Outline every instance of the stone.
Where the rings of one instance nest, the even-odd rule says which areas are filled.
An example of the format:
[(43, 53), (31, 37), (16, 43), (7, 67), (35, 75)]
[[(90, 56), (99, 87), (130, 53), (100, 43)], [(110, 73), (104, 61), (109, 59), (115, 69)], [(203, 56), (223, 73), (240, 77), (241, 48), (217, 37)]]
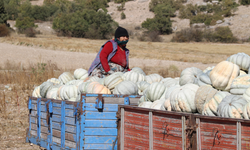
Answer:
[(99, 8), (97, 12), (104, 12), (104, 11), (101, 7), (100, 10)]
[(147, 2), (149, 0), (138, 0), (139, 3)]
[(205, 28), (207, 26), (203, 23), (195, 23), (191, 25), (193, 26), (191, 27), (196, 28)]
[(217, 19), (216, 24), (220, 24), (224, 21), (221, 20), (218, 20)]
[(108, 15), (113, 15), (115, 13), (113, 12), (107, 12)]

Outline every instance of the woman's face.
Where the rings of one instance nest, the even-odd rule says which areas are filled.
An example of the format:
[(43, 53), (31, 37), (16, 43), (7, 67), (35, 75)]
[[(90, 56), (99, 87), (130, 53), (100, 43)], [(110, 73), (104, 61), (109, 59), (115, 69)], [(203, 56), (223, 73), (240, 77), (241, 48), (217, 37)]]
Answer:
[(121, 36), (119, 39), (119, 41), (125, 41), (129, 39), (129, 37), (125, 36)]

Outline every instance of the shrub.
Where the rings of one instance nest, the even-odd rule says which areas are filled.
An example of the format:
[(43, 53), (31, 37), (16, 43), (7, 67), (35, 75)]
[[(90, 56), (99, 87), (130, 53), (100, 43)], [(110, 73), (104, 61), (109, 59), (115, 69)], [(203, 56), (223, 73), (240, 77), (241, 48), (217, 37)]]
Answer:
[(6, 1), (5, 5), (5, 9), (8, 16), (8, 19), (12, 20), (16, 20), (16, 19), (18, 16), (19, 10), (18, 12), (19, 5), (19, 1), (17, 0), (8, 0), (10, 1)]
[(147, 31), (157, 31), (162, 34), (168, 34), (172, 33), (172, 22), (169, 17), (165, 17), (160, 15), (157, 15), (153, 18), (149, 18), (145, 21), (142, 24), (142, 28), (145, 28), (149, 30)]
[(160, 36), (159, 37), (160, 33), (159, 31), (150, 31), (148, 34), (149, 39), (153, 42), (161, 42), (162, 40)]
[(218, 27), (215, 29), (214, 38), (215, 38), (217, 42), (228, 43), (233, 43), (237, 42), (237, 38), (235, 37), (234, 36), (232, 32), (229, 27)]
[(0, 24), (5, 23), (7, 26), (7, 22), (8, 16), (5, 10), (4, 4), (3, 0), (1, 0), (0, 3)]
[(87, 9), (83, 11), (79, 11), (72, 13), (63, 13), (57, 16), (53, 21), (53, 29), (65, 36), (80, 37), (86, 37), (91, 38), (102, 39), (106, 38), (111, 34), (113, 34), (114, 30), (118, 25), (112, 20), (111, 16), (107, 14), (104, 12), (97, 12), (93, 10), (89, 10)]
[(250, 0), (242, 0), (239, 2), (243, 5), (249, 5), (250, 4)]
[(0, 24), (0, 37), (9, 36), (10, 34), (9, 28), (5, 25), (7, 24)]
[(126, 19), (126, 16), (123, 11), (121, 14), (121, 19)]
[(202, 30), (193, 28), (185, 28), (187, 29), (183, 29), (180, 31), (176, 32), (175, 36), (173, 36), (172, 41), (175, 42), (188, 42), (193, 41), (198, 42), (202, 41), (203, 35), (203, 34)]
[(15, 25), (20, 33), (22, 33), (28, 28), (38, 27), (37, 26), (36, 24), (35, 26), (34, 20), (33, 18), (27, 17), (19, 17), (18, 19), (17, 17), (16, 24), (17, 25)]
[(35, 32), (34, 28), (29, 28), (25, 29), (24, 33), (26, 37), (36, 37), (36, 30)]

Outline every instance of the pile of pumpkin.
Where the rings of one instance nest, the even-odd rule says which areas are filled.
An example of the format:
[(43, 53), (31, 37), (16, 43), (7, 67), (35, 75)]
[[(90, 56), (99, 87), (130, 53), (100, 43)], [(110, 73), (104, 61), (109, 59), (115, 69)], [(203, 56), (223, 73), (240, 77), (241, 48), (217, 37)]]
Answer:
[(164, 78), (158, 74), (154, 74), (146, 75), (141, 68), (136, 67), (127, 73), (117, 72), (105, 78), (89, 77), (87, 71), (83, 69), (76, 69), (73, 76), (70, 72), (65, 72), (58, 77), (58, 79), (54, 78), (50, 79), (34, 89), (32, 96), (37, 97), (50, 98), (62, 100), (79, 101), (81, 93), (119, 94), (132, 95), (142, 95), (138, 103), (139, 107), (181, 112), (198, 113), (203, 115), (227, 117), (232, 118), (240, 118), (249, 119), (250, 115), (250, 74), (246, 74), (250, 71), (250, 56), (244, 53), (239, 53), (231, 56), (225, 61), (220, 62), (215, 66), (209, 67), (202, 71), (198, 68), (194, 67), (184, 69), (179, 78)]

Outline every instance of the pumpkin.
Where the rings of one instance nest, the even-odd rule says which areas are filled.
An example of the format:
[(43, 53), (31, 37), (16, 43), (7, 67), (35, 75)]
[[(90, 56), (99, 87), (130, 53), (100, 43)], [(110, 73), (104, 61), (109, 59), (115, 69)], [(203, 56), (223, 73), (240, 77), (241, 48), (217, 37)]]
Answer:
[(123, 81), (122, 77), (118, 74), (114, 74), (116, 73), (110, 75), (104, 79), (104, 84), (107, 88), (111, 90), (115, 88), (115, 86), (119, 84), (119, 83)]
[(180, 87), (179, 83), (178, 85), (175, 85), (168, 88), (166, 94), (165, 92), (165, 97), (164, 101), (165, 99), (164, 105), (165, 109), (169, 111), (171, 111), (170, 96), (170, 95), (175, 88), (179, 88)]
[(52, 79), (48, 79), (47, 82), (51, 82), (55, 84), (61, 84), (62, 85), (63, 84), (59, 79), (55, 78), (50, 78)]
[(206, 100), (206, 101), (203, 106), (202, 115), (213, 116), (217, 116), (217, 110), (218, 106), (222, 100), (224, 98), (229, 95), (230, 95), (230, 93), (223, 91), (219, 91), (210, 99)]
[(203, 110), (204, 109), (203, 107), (206, 101), (210, 100), (217, 92), (217, 90), (213, 88), (209, 85), (202, 85), (204, 86), (200, 86), (197, 91), (195, 95), (195, 103), (197, 110), (201, 115)]
[(164, 93), (166, 89), (165, 85), (163, 83), (155, 82), (153, 83), (148, 87), (144, 93), (145, 98), (149, 101), (153, 101), (152, 102), (156, 100), (159, 100), (162, 96)]
[(218, 116), (230, 118), (243, 118), (243, 109), (247, 102), (244, 98), (238, 95), (229, 95), (224, 98), (223, 99), (219, 105), (217, 111)]
[(87, 87), (87, 93), (103, 94), (111, 94), (111, 91), (106, 87), (98, 82), (90, 82)]
[(210, 71), (206, 72), (208, 73), (203, 73), (198, 76), (198, 84), (199, 86), (206, 85), (211, 85), (212, 84), (209, 76)]
[(233, 80), (231, 85), (230, 92), (231, 93), (235, 95), (242, 95), (246, 90), (246, 89), (250, 87), (250, 75), (246, 74), (246, 75), (239, 76)]
[(243, 111), (243, 115), (244, 119), (250, 119), (250, 102), (249, 102), (244, 106)]
[(146, 76), (145, 72), (140, 68), (139, 67), (135, 67), (131, 69), (132, 72), (136, 72), (141, 74), (145, 76)]
[(248, 70), (250, 66), (250, 56), (244, 53), (239, 53), (232, 55), (226, 59), (228, 60), (226, 61), (232, 62), (234, 64), (238, 65), (240, 69), (248, 71)]
[(243, 98), (246, 99), (249, 103), (250, 101), (250, 87), (248, 88), (247, 88), (243, 94)]
[(72, 80), (64, 84), (67, 85), (74, 85), (78, 87), (79, 85), (83, 83), (83, 80)]
[(150, 84), (149, 83), (145, 81), (142, 81), (137, 83), (138, 89), (138, 93), (139, 95), (143, 95), (143, 93), (148, 86), (149, 88)]
[(176, 79), (172, 78), (165, 78), (161, 80), (160, 83), (162, 83), (167, 87), (176, 86), (174, 85), (179, 85), (179, 78), (174, 78)]
[(43, 82), (40, 86), (40, 94), (42, 98), (45, 98), (46, 96), (47, 91), (52, 88), (55, 84), (51, 82)]
[(60, 90), (60, 96), (62, 100), (76, 101), (77, 93), (77, 87), (74, 85), (63, 85)]
[(80, 68), (78, 70), (77, 68), (74, 72), (74, 78), (77, 80), (85, 80), (88, 76), (88, 71), (84, 69)]
[(145, 81), (151, 84), (155, 82), (159, 82), (164, 78), (158, 74), (149, 74), (151, 75), (147, 75), (145, 78)]
[(72, 80), (74, 80), (74, 76), (69, 72), (65, 72), (63, 73), (57, 78), (64, 84)]
[(207, 67), (204, 71), (203, 69), (203, 73), (207, 73), (212, 71), (212, 69), (216, 66), (211, 66), (213, 67)]
[(138, 105), (138, 107), (149, 108), (150, 108), (150, 107), (152, 104), (152, 102), (146, 101), (147, 102), (143, 102)]
[(188, 83), (183, 86), (175, 88), (171, 93), (169, 98), (170, 98), (171, 109), (174, 111), (181, 112), (186, 112), (193, 113), (197, 112), (197, 109), (195, 103), (195, 96), (197, 89), (198, 91), (199, 86), (195, 84), (192, 84)]
[(216, 89), (228, 91), (230, 88), (231, 84), (234, 78), (235, 79), (239, 74), (239, 67), (236, 65), (230, 62), (226, 61), (223, 61), (221, 62), (215, 66), (215, 67), (210, 73), (210, 77), (212, 84)]
[(198, 84), (198, 76), (203, 73), (202, 70), (195, 67), (190, 67), (192, 68), (187, 68), (182, 71), (181, 74), (179, 83), (181, 86), (189, 83), (196, 84)]
[(58, 96), (57, 95), (58, 88), (53, 88), (49, 90), (48, 91), (46, 95), (46, 98), (49, 99), (57, 99)]
[(36, 97), (41, 98), (40, 91), (40, 86), (39, 86), (35, 87), (35, 88), (32, 93), (32, 97)]
[(62, 89), (64, 85), (63, 85), (59, 87), (57, 91), (57, 98), (55, 99), (62, 100), (61, 96), (60, 95), (61, 89)]
[(135, 83), (137, 82), (144, 81), (145, 76), (142, 74), (136, 72), (130, 71), (125, 73), (124, 73), (122, 77), (124, 81), (131, 81)]
[(123, 81), (119, 83), (114, 89), (113, 94), (117, 94), (128, 95), (138, 95), (138, 88), (136, 84), (134, 82), (130, 81)]
[(164, 106), (164, 102), (166, 101), (163, 100), (157, 100), (153, 102), (150, 107), (152, 109), (165, 110), (166, 110)]

